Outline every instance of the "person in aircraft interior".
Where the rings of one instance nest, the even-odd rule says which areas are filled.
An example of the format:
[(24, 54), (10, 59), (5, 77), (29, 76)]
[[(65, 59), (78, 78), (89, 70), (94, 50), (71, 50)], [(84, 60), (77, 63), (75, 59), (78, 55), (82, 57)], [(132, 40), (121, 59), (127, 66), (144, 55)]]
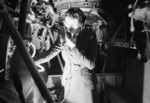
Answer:
[(47, 62), (53, 58), (59, 53), (61, 52), (63, 58), (65, 62), (64, 69), (62, 77), (62, 86), (63, 84), (65, 90), (64, 97), (64, 101), (61, 102), (70, 103), (93, 103), (92, 91), (94, 87), (93, 85), (92, 76), (92, 72), (95, 66), (95, 64), (97, 56), (97, 45), (96, 34), (91, 30), (84, 28), (85, 17), (82, 11), (78, 8), (69, 8), (66, 12), (63, 20), (64, 30), (61, 31), (56, 41), (52, 47), (46, 52), (42, 54), (35, 56), (34, 59), (36, 65), (39, 65), (43, 63)]

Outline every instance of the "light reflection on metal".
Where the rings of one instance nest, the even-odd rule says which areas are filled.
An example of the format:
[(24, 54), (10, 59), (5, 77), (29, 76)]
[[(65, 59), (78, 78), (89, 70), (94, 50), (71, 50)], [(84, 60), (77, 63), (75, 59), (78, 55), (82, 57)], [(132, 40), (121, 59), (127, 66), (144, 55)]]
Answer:
[(1, 68), (0, 73), (4, 71), (4, 69), (2, 69)]
[(36, 49), (33, 43), (31, 42), (29, 45), (32, 47), (33, 51), (33, 53), (31, 55), (32, 59), (34, 57), (36, 53)]
[(133, 49), (138, 49), (136, 47), (136, 43), (134, 42), (119, 42), (115, 41), (117, 42), (112, 42), (112, 46), (121, 47)]
[(9, 80), (10, 74), (10, 59), (12, 56), (16, 47), (14, 44), (14, 43), (11, 37), (10, 36), (8, 37), (7, 46), (6, 56), (5, 65), (5, 80)]
[(38, 68), (39, 73), (40, 72), (44, 72), (45, 70), (45, 68), (43, 66), (39, 64), (40, 65), (36, 65)]

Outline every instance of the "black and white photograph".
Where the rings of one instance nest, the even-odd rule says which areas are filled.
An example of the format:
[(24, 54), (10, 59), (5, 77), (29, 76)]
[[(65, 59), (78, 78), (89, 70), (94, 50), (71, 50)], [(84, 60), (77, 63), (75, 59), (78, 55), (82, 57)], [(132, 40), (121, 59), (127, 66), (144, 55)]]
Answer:
[(0, 103), (150, 103), (150, 0), (0, 0)]

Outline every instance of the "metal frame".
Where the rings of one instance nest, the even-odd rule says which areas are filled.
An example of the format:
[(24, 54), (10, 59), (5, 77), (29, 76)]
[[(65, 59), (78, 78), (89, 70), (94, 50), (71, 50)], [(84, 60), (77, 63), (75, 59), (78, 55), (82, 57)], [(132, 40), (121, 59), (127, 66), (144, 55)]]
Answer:
[(28, 52), (26, 47), (24, 43), (20, 33), (17, 28), (16, 28), (14, 23), (12, 19), (7, 10), (7, 8), (4, 3), (3, 0), (0, 0), (0, 13), (2, 17), (2, 18), (6, 24), (10, 33), (10, 34), (19, 50), (22, 57), (27, 67), (27, 68), (31, 75), (41, 94), (45, 101), (49, 103), (54, 103), (54, 102), (50, 94), (51, 93), (49, 93), (44, 81), (43, 80), (40, 75), (37, 68), (36, 67), (33, 60)]

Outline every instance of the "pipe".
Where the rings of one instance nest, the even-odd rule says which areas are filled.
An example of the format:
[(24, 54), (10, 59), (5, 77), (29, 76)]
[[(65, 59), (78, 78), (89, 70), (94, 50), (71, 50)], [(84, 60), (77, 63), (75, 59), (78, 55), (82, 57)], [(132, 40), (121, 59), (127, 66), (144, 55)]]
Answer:
[(28, 52), (26, 47), (20, 34), (15, 26), (15, 25), (11, 17), (8, 12), (4, 3), (3, 4), (3, 0), (0, 0), (0, 7), (4, 7), (4, 10), (0, 12), (1, 15), (4, 21), (8, 27), (10, 34), (18, 48), (23, 59), (32, 77), (40, 92), (42, 96), (47, 103), (54, 103), (54, 102), (49, 92), (49, 91), (46, 86), (45, 83), (41, 77), (38, 71), (36, 70), (38, 70), (35, 65), (33, 60)]
[(6, 8), (0, 0), (0, 13), (2, 13), (6, 11)]
[(23, 38), (24, 38), (25, 33), (25, 29), (26, 19), (27, 13), (29, 6), (29, 0), (22, 0), (21, 4), (20, 13), (19, 22), (18, 27), (19, 31)]

